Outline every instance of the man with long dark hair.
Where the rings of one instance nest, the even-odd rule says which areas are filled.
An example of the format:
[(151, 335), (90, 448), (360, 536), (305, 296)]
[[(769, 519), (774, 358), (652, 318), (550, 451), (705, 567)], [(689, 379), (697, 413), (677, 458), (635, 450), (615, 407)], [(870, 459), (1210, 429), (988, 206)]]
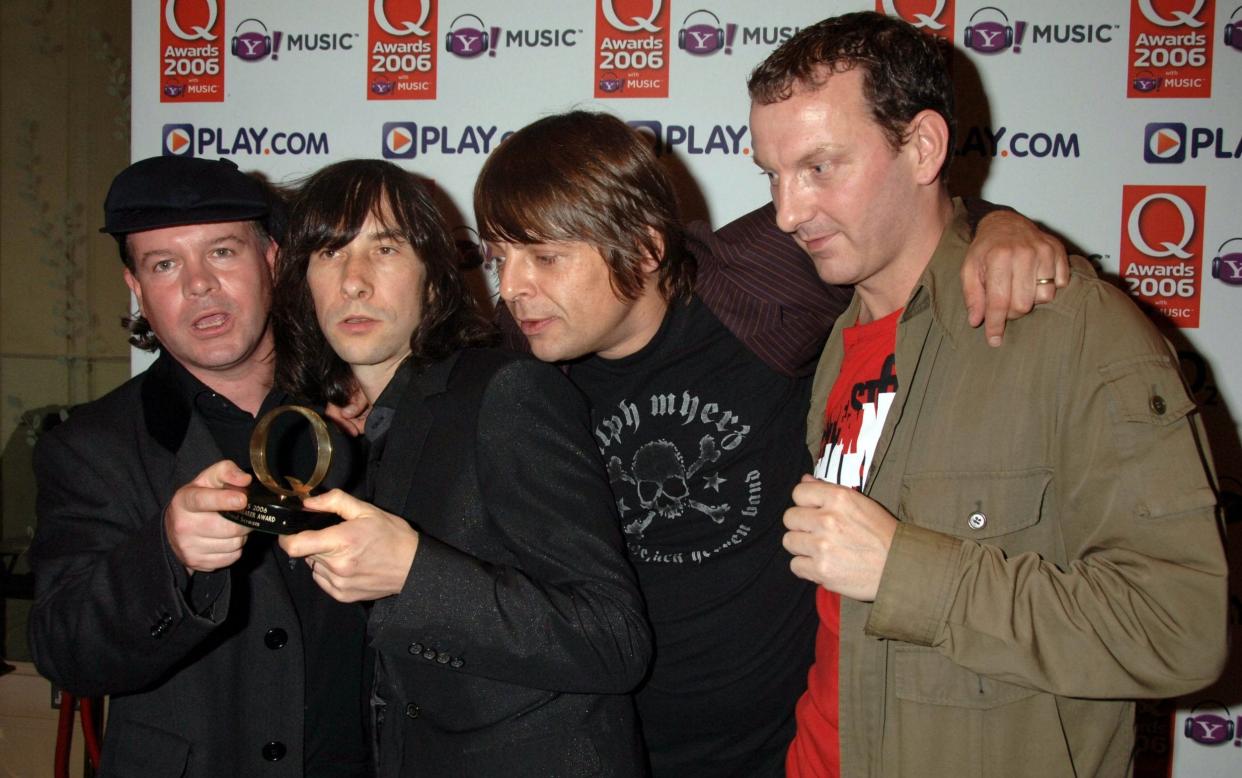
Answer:
[(442, 218), (416, 177), (385, 161), (355, 160), (330, 165), (304, 182), (292, 207), (289, 239), (279, 264), (276, 313), (280, 383), (310, 400), (344, 403), (359, 390), (372, 406), (364, 432), (369, 445), (367, 503), (338, 491), (307, 500), (307, 507), (337, 513), (343, 524), (281, 539), (290, 556), (306, 558), (320, 587), (341, 601), (370, 601), (369, 642), (375, 661), (372, 715), (380, 775), (633, 776), (645, 771), (631, 695), (646, 670), (652, 646), (635, 579), (624, 555), (608, 481), (592, 442), (586, 403), (558, 371), (535, 360), (489, 347), (496, 335), (475, 310), (457, 266), (458, 256)]

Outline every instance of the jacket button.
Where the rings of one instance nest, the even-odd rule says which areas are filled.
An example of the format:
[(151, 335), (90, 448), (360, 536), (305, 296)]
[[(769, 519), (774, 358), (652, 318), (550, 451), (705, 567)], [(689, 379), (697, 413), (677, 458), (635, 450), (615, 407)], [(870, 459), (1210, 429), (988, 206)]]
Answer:
[(444, 652), (439, 652), (436, 657), (436, 662), (440, 664), (446, 664), (450, 662), (451, 656)]
[(413, 719), (419, 718), (421, 712), (419, 706), (414, 703), (408, 703), (405, 708), (405, 714), (408, 718)]
[(1157, 415), (1162, 415), (1166, 412), (1167, 408), (1164, 398), (1158, 395), (1154, 395), (1151, 397), (1150, 404), (1151, 410)]
[(267, 631), (264, 637), (264, 643), (269, 649), (276, 650), (282, 648), (287, 644), (288, 640), (287, 632), (281, 628), (272, 628)]
[(435, 659), (437, 652), (433, 649), (427, 648), (422, 652), (422, 656), (424, 659), (431, 660)]
[(968, 525), (971, 529), (978, 530), (982, 529), (987, 524), (987, 518), (985, 514), (981, 512), (974, 512), (969, 516), (967, 521)]
[(416, 642), (411, 644), (408, 648), (408, 653), (415, 655), (421, 655), (423, 651), (423, 644)]
[(286, 747), (282, 742), (276, 741), (270, 741), (263, 745), (261, 752), (264, 759), (273, 762), (278, 761), (284, 757), (286, 753)]
[(450, 667), (455, 668), (460, 668), (464, 665), (464, 661), (459, 658), (453, 658), (450, 662)]

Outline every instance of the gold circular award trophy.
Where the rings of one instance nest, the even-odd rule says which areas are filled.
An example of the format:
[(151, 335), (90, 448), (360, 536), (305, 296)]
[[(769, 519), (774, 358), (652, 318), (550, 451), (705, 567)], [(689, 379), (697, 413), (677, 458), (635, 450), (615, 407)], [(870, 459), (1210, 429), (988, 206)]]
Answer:
[[(271, 410), (260, 419), (251, 436), (249, 447), (254, 478), (247, 492), (248, 502), (244, 509), (237, 511), (222, 511), (221, 515), (230, 520), (256, 530), (277, 534), (292, 534), (310, 529), (320, 529), (339, 522), (339, 516), (329, 513), (304, 509), (302, 503), (323, 480), (328, 472), (332, 456), (332, 445), (327, 424), (319, 414), (307, 407), (296, 405), (282, 405)], [(304, 482), (293, 476), (282, 476), (289, 486), (285, 487), (274, 476), (268, 461), (268, 439), (272, 423), (277, 417), (290, 412), (301, 415), (309, 422), (315, 438), (316, 458), (314, 471)]]

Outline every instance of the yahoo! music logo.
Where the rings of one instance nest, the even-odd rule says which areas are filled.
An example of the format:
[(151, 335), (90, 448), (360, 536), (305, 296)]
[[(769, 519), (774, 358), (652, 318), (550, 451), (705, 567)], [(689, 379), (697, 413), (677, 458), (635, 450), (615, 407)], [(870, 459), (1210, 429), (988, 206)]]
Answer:
[(1235, 21), (1235, 19), (1242, 10), (1242, 6), (1238, 6), (1230, 16), (1229, 22), (1225, 25), (1223, 33), (1223, 40), (1224, 44), (1242, 52), (1242, 20)]
[[(1185, 721), (1183, 732), (1184, 736), (1199, 744), (1213, 746), (1222, 744), (1233, 740), (1236, 734), (1240, 734), (1230, 711), (1221, 703), (1211, 699), (1197, 704)], [(1212, 707), (1224, 711), (1224, 716), (1215, 713), (1198, 713), (1199, 708)]]
[[(732, 54), (732, 46), (738, 26), (732, 23), (723, 25), (714, 13), (705, 9), (698, 9), (687, 15), (678, 34), (678, 48), (696, 56), (706, 56), (721, 50), (726, 54)], [(691, 17), (696, 17), (694, 24), (690, 23)]]
[[(264, 22), (256, 18), (246, 18), (237, 24), (231, 42), (231, 54), (245, 61), (257, 61), (270, 56), (275, 60), (281, 34), (279, 31), (270, 34)], [(243, 32), (242, 28), (249, 23), (249, 29)], [(256, 24), (261, 30), (255, 29)]]
[[(489, 29), (480, 17), (467, 13), (459, 15), (450, 22), (445, 38), (445, 49), (457, 57), (471, 59), (479, 56), (485, 52), (494, 57), (496, 48), (499, 42), (499, 29), (494, 27)], [(462, 26), (455, 26), (463, 19), (467, 20)]]
[[(994, 6), (983, 6), (971, 15), (964, 33), (964, 43), (965, 47), (983, 54), (993, 54), (1000, 53), (1011, 47), (1018, 54), (1021, 50), (1021, 43), (1026, 22), (1020, 21), (1011, 24), (1004, 11)], [(989, 12), (980, 21), (975, 19), (985, 12)]]
[(1223, 242), (1219, 247), (1212, 261), (1211, 276), (1231, 286), (1242, 286), (1242, 246), (1237, 247), (1237, 251), (1226, 252), (1225, 247), (1234, 242), (1242, 243), (1242, 237), (1233, 237)]

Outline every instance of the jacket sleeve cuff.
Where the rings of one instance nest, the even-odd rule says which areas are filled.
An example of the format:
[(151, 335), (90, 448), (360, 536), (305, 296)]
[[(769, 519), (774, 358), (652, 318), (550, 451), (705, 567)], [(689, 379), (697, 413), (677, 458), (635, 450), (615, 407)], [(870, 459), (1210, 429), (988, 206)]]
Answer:
[(960, 539), (910, 524), (902, 521), (894, 535), (877, 593), (865, 630), (868, 635), (927, 646), (936, 644), (951, 603), (952, 587), (963, 544)]
[[(454, 592), (460, 594), (460, 587), (466, 586), (471, 577), (465, 574), (459, 560), (464, 554), (425, 533), (420, 533), (417, 548), (401, 592), (376, 601), (372, 609), (371, 620), (372, 646), (378, 651), (405, 651), (407, 641), (416, 638), (427, 638), (431, 634), (438, 636), (443, 625), (433, 625), (442, 614), (459, 612), (460, 604), (453, 600)], [(456, 577), (458, 589), (452, 584)]]

